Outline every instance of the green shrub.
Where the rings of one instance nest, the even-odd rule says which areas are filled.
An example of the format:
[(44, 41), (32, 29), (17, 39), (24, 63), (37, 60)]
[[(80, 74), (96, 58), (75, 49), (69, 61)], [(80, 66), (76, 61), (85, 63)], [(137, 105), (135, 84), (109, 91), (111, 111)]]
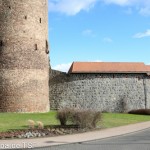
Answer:
[(63, 126), (66, 125), (67, 121), (71, 120), (71, 117), (73, 110), (69, 108), (64, 108), (57, 111), (57, 119), (61, 122), (59, 123)]
[(91, 124), (92, 120), (91, 119), (91, 115), (90, 111), (82, 110), (76, 110), (73, 116), (73, 120), (72, 121), (81, 128), (91, 128)]
[(73, 122), (81, 128), (96, 128), (96, 124), (100, 121), (101, 121), (101, 112), (94, 111), (90, 110), (76, 110), (73, 117)]
[(127, 113), (132, 114), (146, 115), (150, 115), (150, 109), (139, 109), (135, 110), (132, 110)]
[(102, 116), (101, 112), (97, 111), (96, 111), (94, 112), (93, 113), (92, 127), (95, 128), (96, 128), (97, 123), (101, 121), (102, 120)]
[(75, 125), (76, 125), (80, 128), (96, 128), (96, 124), (100, 121), (101, 121), (101, 112), (97, 111), (93, 111), (88, 109), (89, 110), (75, 109), (66, 108), (59, 110), (57, 114), (57, 119), (60, 121), (61, 125), (66, 125), (67, 122), (71, 122)]

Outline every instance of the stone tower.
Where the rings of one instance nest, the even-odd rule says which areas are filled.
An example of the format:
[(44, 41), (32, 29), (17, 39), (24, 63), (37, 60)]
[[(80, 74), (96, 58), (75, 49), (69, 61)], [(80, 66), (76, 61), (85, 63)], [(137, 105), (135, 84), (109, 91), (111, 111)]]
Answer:
[(49, 77), (49, 70), (48, 31), (48, 0), (0, 0), (0, 112), (45, 112), (49, 111), (49, 83), (48, 85)]

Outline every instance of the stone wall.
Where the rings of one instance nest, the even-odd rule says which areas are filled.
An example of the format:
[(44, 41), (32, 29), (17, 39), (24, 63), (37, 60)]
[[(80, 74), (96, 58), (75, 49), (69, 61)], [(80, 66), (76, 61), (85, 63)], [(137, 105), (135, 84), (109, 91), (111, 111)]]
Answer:
[(48, 43), (48, 0), (0, 0), (0, 112), (45, 112), (49, 111), (49, 66)]
[(101, 111), (116, 112), (122, 112), (127, 111), (132, 109), (145, 108), (150, 108), (150, 78), (145, 74), (70, 74), (60, 73), (60, 75), (57, 71), (57, 74), (53, 72), (53, 76), (50, 80), (50, 93), (51, 109), (58, 109), (62, 107), (72, 107), (85, 108), (96, 109)]

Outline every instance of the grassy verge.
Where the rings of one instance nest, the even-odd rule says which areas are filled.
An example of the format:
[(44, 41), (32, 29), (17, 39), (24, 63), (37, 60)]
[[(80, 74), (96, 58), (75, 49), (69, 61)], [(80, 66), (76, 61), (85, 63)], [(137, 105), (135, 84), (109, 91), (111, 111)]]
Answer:
[[(30, 119), (36, 121), (41, 121), (45, 124), (43, 125), (58, 125), (59, 123), (56, 119), (56, 111), (52, 111), (48, 113), (42, 113), (26, 114), (8, 113), (0, 113), (0, 132), (12, 130), (10, 129), (26, 129), (27, 127), (27, 121)], [(150, 116), (138, 115), (113, 113), (104, 113), (103, 116), (102, 124), (104, 128), (110, 128), (125, 125), (130, 124), (147, 121), (150, 121)]]
[(125, 125), (138, 123), (141, 122), (150, 121), (150, 116), (146, 115), (135, 115), (131, 114), (115, 113), (105, 113), (104, 112), (103, 117), (102, 123), (104, 128), (109, 128), (121, 126)]
[(44, 123), (44, 125), (56, 125), (60, 123), (56, 120), (56, 111), (50, 111), (52, 112), (44, 113), (32, 113), (34, 114), (28, 113), (24, 114), (14, 113), (0, 113), (0, 132), (7, 131), (13, 129), (26, 129), (28, 124), (28, 120), (40, 121)]

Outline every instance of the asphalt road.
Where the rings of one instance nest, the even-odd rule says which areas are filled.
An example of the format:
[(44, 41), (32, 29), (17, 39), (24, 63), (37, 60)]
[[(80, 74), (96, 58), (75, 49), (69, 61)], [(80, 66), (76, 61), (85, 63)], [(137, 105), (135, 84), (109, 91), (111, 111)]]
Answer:
[(70, 144), (55, 146), (44, 148), (36, 148), (36, 150), (150, 150), (150, 129), (146, 129), (148, 130), (145, 130), (131, 134), (129, 134), (122, 136), (114, 137), (100, 140), (85, 142), (80, 143)]

